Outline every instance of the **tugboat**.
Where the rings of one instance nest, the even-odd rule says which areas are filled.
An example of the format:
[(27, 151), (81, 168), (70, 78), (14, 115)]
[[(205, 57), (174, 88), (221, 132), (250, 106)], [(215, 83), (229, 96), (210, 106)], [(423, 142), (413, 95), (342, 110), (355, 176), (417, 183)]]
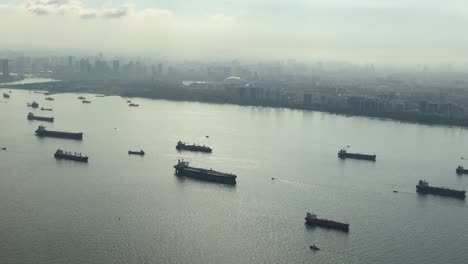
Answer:
[(86, 156), (84, 156), (80, 153), (73, 153), (58, 149), (54, 155), (55, 158), (61, 160), (59, 159), (71, 160), (81, 162), (88, 162), (88, 157)]
[(6, 93), (3, 93), (3, 98), (7, 98), (6, 99), (10, 98), (10, 95)]
[(128, 151), (128, 154), (131, 155), (141, 155), (141, 156), (145, 155), (145, 152), (142, 150), (138, 151)]
[(312, 249), (310, 250), (317, 251), (321, 249), (314, 244), (308, 248)]
[(210, 169), (205, 169), (193, 167), (189, 167), (189, 163), (182, 160), (178, 160), (178, 163), (174, 167), (177, 175), (181, 175), (183, 176), (195, 178), (201, 180), (221, 183), (235, 185), (237, 176), (233, 174), (220, 172)]
[(356, 153), (348, 153), (345, 149), (341, 149), (338, 153), (338, 157), (342, 159), (346, 159), (347, 158), (363, 160), (376, 161), (376, 155), (371, 155)]
[(129, 106), (132, 107), (137, 107), (140, 105), (138, 104), (130, 103)]
[(32, 113), (30, 111), (27, 117), (28, 120), (34, 120), (50, 122), (54, 122), (54, 118), (52, 117), (46, 117), (36, 116)]
[(349, 231), (349, 224), (343, 223), (338, 222), (326, 219), (322, 219), (318, 218), (315, 214), (311, 213), (308, 212), (305, 218), (306, 222), (307, 225), (318, 226), (328, 228), (335, 229), (347, 232)]
[(435, 187), (429, 186), (429, 182), (422, 180), (420, 180), (418, 184), (417, 186), (416, 184), (416, 191), (420, 194), (430, 194), (444, 196), (452, 197), (461, 199), (465, 199), (466, 195), (466, 191), (462, 191), (450, 189), (445, 187)]
[(468, 174), (468, 169), (464, 169), (464, 167), (460, 165), (460, 167), (459, 165), (456, 169), (456, 173), (460, 175), (467, 174)]
[(179, 140), (175, 148), (179, 151), (183, 151), (181, 150), (200, 152), (211, 153), (212, 151), (212, 149), (210, 147), (206, 146), (202, 145), (204, 146), (197, 145), (195, 144), (189, 145), (184, 142), (180, 141)]
[(45, 130), (47, 129), (43, 126), (39, 126), (37, 130), (35, 132), (37, 136), (42, 137), (53, 137), (60, 138), (71, 139), (82, 140), (83, 134), (84, 133), (74, 133), (58, 131), (53, 131)]

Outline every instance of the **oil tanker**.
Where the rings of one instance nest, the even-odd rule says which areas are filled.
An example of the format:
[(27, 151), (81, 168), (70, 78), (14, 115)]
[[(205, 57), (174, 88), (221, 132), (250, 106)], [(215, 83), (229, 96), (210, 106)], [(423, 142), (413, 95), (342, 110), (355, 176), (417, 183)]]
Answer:
[(50, 122), (54, 122), (54, 118), (52, 117), (46, 117), (36, 116), (32, 113), (30, 112), (27, 117), (28, 120), (34, 120)]
[(54, 156), (56, 159), (60, 159), (71, 160), (81, 162), (88, 162), (88, 157), (86, 156), (84, 156), (80, 153), (73, 153), (58, 149), (54, 155)]
[(71, 139), (82, 140), (83, 134), (84, 133), (75, 133), (58, 131), (54, 131), (46, 130), (47, 129), (43, 126), (39, 126), (37, 130), (35, 132), (37, 136), (42, 137), (51, 137), (62, 138)]
[(466, 168), (465, 170), (463, 166), (458, 166), (456, 169), (456, 173), (461, 175), (464, 174), (468, 174), (468, 170)]
[(376, 155), (371, 155), (356, 153), (348, 153), (345, 149), (341, 149), (338, 153), (338, 157), (342, 159), (346, 159), (347, 158), (363, 160), (376, 161)]
[(176, 149), (180, 151), (182, 150), (200, 152), (211, 153), (212, 151), (212, 149), (210, 147), (206, 146), (202, 145), (204, 146), (194, 144), (190, 145), (185, 143), (186, 142), (178, 141), (177, 146), (176, 144)]
[(425, 181), (421, 180), (420, 180), (418, 184), (417, 186), (416, 184), (416, 191), (421, 194), (429, 194), (445, 196), (457, 198), (461, 199), (465, 199), (466, 195), (466, 191), (462, 191), (450, 189), (445, 187), (435, 187), (429, 186), (429, 183)]
[(318, 218), (315, 214), (311, 213), (308, 212), (305, 218), (306, 222), (306, 224), (314, 226), (318, 226), (328, 228), (335, 229), (347, 232), (349, 231), (349, 224), (333, 221), (331, 220)]
[(196, 179), (221, 183), (235, 185), (237, 176), (233, 174), (225, 173), (217, 171), (210, 169), (205, 169), (193, 167), (189, 167), (189, 163), (182, 160), (178, 160), (178, 163), (174, 167), (177, 175), (195, 178)]

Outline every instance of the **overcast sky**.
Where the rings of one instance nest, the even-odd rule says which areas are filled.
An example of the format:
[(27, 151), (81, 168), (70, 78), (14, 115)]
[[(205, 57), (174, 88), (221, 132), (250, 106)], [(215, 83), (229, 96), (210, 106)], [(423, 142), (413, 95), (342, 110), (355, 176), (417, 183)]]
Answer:
[(328, 60), (338, 60), (360, 62), (419, 63), (465, 63), (468, 59), (468, 0), (194, 0), (190, 1), (174, 0), (101, 1), (77, 0), (33, 0), (27, 1), (0, 0), (0, 49), (44, 48), (55, 49), (80, 49), (136, 55), (162, 56), (183, 58), (224, 57), (228, 58)]

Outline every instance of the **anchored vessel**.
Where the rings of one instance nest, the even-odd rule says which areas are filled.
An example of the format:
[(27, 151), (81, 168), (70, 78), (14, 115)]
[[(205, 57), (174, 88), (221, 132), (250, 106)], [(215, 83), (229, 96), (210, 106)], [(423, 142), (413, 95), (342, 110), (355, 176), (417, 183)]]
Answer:
[(463, 191), (455, 190), (443, 187), (435, 187), (429, 186), (428, 182), (421, 180), (420, 180), (418, 184), (417, 186), (416, 184), (416, 191), (421, 194), (429, 194), (445, 196), (453, 197), (463, 199), (465, 199), (466, 195), (466, 191)]
[(129, 106), (132, 107), (137, 107), (140, 105), (138, 104), (130, 103)]
[(40, 110), (43, 111), (52, 111), (52, 109), (51, 108), (47, 108), (41, 107)]
[(84, 100), (83, 99), (82, 103), (88, 104), (92, 102), (88, 100)]
[(338, 222), (326, 219), (322, 219), (318, 218), (315, 214), (311, 213), (308, 212), (305, 218), (306, 222), (306, 224), (310, 225), (323, 227), (328, 228), (341, 230), (347, 232), (349, 231), (349, 224), (343, 223)]
[(457, 167), (456, 172), (458, 174), (468, 174), (468, 169), (464, 169), (464, 167), (460, 165), (460, 166)]
[(364, 160), (376, 161), (376, 155), (371, 155), (356, 153), (348, 153), (345, 149), (341, 149), (338, 153), (338, 157), (342, 159), (348, 158)]
[(52, 117), (46, 117), (36, 116), (32, 113), (30, 111), (27, 117), (28, 120), (34, 120), (50, 122), (54, 122), (54, 118)]
[(128, 154), (131, 155), (141, 155), (141, 156), (145, 155), (145, 152), (142, 150), (138, 151), (128, 151)]
[(174, 167), (177, 175), (180, 175), (194, 178), (202, 180), (215, 182), (227, 184), (236, 184), (236, 180), (237, 176), (233, 174), (225, 173), (217, 171), (210, 169), (206, 169), (191, 167), (190, 168), (189, 163), (182, 160), (178, 160), (178, 163)]
[(10, 95), (6, 93), (3, 93), (3, 98), (10, 98)]
[(45, 100), (52, 101), (56, 100), (55, 99), (51, 97), (47, 97), (46, 99), (45, 97)]
[(28, 105), (33, 108), (38, 108), (39, 106), (39, 104), (38, 103), (34, 101), (34, 102)]
[(44, 137), (53, 137), (60, 138), (73, 139), (82, 140), (83, 134), (84, 133), (75, 133), (58, 131), (54, 131), (46, 130), (47, 129), (43, 126), (39, 126), (37, 130), (35, 132), (37, 136)]
[(200, 152), (211, 153), (212, 151), (212, 149), (210, 147), (206, 146), (202, 145), (204, 146), (197, 145), (195, 144), (189, 145), (184, 142), (180, 141), (179, 140), (176, 146), (176, 149), (180, 151), (180, 150), (195, 151)]
[(69, 152), (59, 149), (58, 149), (54, 155), (55, 158), (58, 159), (72, 160), (82, 162), (88, 162), (88, 157), (86, 156), (84, 156), (80, 153), (75, 153)]

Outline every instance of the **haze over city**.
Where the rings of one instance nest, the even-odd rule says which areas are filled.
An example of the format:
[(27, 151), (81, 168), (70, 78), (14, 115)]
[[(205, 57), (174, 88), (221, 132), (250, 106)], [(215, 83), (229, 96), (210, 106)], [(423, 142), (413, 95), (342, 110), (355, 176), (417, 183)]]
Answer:
[(144, 1), (100, 1), (44, 0), (16, 1), (0, 0), (0, 16), (3, 22), (0, 49), (25, 51), (30, 49), (93, 52), (103, 51), (114, 54), (186, 59), (299, 59), (304, 61), (315, 60), (336, 60), (360, 63), (423, 64), (439, 64), (466, 65), (468, 38), (466, 31), (468, 24), (468, 2), (461, 0), (440, 1), (436, 0), (296, 0), (289, 1), (277, 0), (253, 0), (219, 1), (211, 0), (189, 1)]

